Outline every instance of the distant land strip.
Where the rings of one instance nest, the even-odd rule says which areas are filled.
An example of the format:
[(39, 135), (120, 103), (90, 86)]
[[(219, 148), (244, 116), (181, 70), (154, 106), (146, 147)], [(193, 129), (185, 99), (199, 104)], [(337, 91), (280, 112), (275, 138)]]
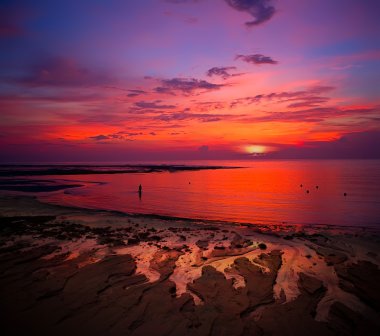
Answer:
[(57, 166), (48, 166), (22, 165), (18, 166), (14, 165), (4, 165), (0, 167), (0, 177), (29, 176), (58, 175), (78, 175), (101, 174), (114, 174), (137, 173), (171, 172), (186, 171), (208, 170), (225, 169), (232, 169), (241, 168), (243, 167), (223, 166), (202, 166), (168, 165), (134, 165), (112, 166)]

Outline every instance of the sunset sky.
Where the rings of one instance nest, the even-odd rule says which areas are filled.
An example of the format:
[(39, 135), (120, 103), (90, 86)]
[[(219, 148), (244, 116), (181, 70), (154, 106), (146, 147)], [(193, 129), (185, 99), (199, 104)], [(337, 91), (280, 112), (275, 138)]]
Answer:
[(380, 0), (173, 0), (117, 0), (35, 1), (0, 1), (0, 141), (2, 162), (122, 161), (153, 160), (280, 158), (380, 158)]

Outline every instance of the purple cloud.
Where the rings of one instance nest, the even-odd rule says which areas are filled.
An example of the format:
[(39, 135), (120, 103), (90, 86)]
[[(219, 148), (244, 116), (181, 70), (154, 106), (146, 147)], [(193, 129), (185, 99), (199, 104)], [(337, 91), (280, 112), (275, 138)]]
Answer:
[(131, 138), (145, 134), (141, 132), (134, 132), (122, 131), (118, 131), (120, 132), (113, 133), (106, 135), (102, 134), (94, 136), (89, 137), (89, 139), (97, 141), (112, 140), (119, 140), (134, 141)]
[(316, 86), (308, 89), (307, 90), (297, 91), (274, 92), (267, 94), (259, 94), (255, 96), (235, 99), (230, 105), (231, 108), (235, 107), (242, 104), (255, 104), (260, 103), (263, 101), (273, 101), (281, 103), (285, 102), (289, 102), (288, 108), (298, 108), (317, 107), (322, 104), (328, 102), (330, 98), (321, 95), (336, 89), (331, 86)]
[(135, 106), (139, 108), (154, 109), (173, 109), (177, 107), (174, 105), (168, 105), (162, 104), (160, 105), (161, 100), (157, 100), (153, 102), (147, 102), (143, 101), (137, 102), (136, 101)]
[(270, 112), (263, 116), (246, 118), (245, 120), (248, 122), (312, 122), (310, 123), (320, 122), (328, 120), (332, 118), (354, 116), (360, 116), (362, 117), (367, 115), (369, 118), (374, 113), (379, 112), (379, 110), (375, 108), (348, 108), (348, 109), (336, 107), (327, 107), (323, 108), (321, 107), (288, 112)]
[(214, 67), (210, 69), (206, 72), (206, 75), (210, 77), (215, 76), (219, 76), (223, 78), (224, 79), (226, 79), (234, 75), (229, 73), (230, 70), (236, 70), (236, 67), (232, 66), (228, 66), (230, 67)]
[(271, 0), (225, 0), (229, 6), (238, 11), (246, 12), (250, 14), (254, 19), (245, 23), (248, 26), (255, 26), (263, 23), (271, 19), (276, 12), (275, 8), (271, 4)]
[[(327, 102), (331, 99), (327, 97), (311, 96), (306, 96), (299, 99), (301, 99), (302, 100), (297, 102), (287, 105), (287, 107), (292, 108), (309, 108), (316, 107)], [(289, 99), (292, 100), (298, 100), (298, 98), (293, 98), (295, 99)]]
[(142, 95), (149, 93), (145, 91), (140, 89), (125, 89), (120, 87), (114, 86), (104, 86), (104, 88), (111, 89), (119, 91), (128, 92), (127, 97), (134, 97)]
[(172, 94), (177, 91), (181, 92), (186, 95), (188, 95), (194, 92), (199, 90), (210, 91), (217, 90), (224, 86), (223, 84), (214, 84), (206, 81), (193, 78), (175, 78), (171, 79), (165, 79), (161, 80), (161, 86), (155, 88), (156, 93), (161, 93)]
[(217, 114), (199, 113), (177, 112), (173, 113), (170, 113), (162, 114), (156, 117), (157, 120), (166, 121), (173, 121), (192, 120), (196, 119), (202, 122), (215, 122), (228, 119), (236, 119), (243, 116), (241, 116), (228, 114)]
[(100, 134), (101, 135), (92, 136), (88, 138), (98, 141), (106, 140), (110, 139), (110, 137), (106, 135)]
[(127, 91), (131, 93), (127, 94), (128, 97), (134, 97), (142, 95), (147, 93), (146, 91), (142, 90), (134, 89), (129, 90)]
[(273, 65), (279, 63), (271, 58), (272, 57), (261, 55), (263, 54), (254, 54), (252, 55), (238, 55), (234, 58), (237, 60), (238, 58), (247, 63), (258, 65), (265, 64), (271, 64)]

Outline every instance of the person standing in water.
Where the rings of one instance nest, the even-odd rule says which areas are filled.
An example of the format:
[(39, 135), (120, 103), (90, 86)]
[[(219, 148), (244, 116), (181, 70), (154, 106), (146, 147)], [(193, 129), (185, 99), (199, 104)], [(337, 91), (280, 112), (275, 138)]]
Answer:
[(139, 196), (141, 199), (142, 193), (142, 185), (140, 184), (138, 190)]

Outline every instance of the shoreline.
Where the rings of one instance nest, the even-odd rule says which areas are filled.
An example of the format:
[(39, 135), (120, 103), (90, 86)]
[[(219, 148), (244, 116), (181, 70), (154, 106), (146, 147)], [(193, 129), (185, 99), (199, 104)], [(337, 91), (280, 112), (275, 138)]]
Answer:
[[(32, 199), (39, 203), (48, 207), (50, 206), (65, 209), (69, 211), (87, 211), (97, 213), (104, 213), (111, 214), (133, 218), (154, 219), (170, 221), (197, 222), (195, 223), (202, 224), (236, 226), (248, 227), (252, 229), (259, 229), (261, 228), (281, 232), (277, 229), (283, 228), (283, 231), (290, 232), (286, 229), (295, 228), (322, 230), (334, 230), (347, 231), (351, 230), (356, 231), (360, 231), (364, 230), (368, 231), (372, 231), (376, 233), (380, 233), (380, 226), (373, 224), (347, 225), (316, 223), (302, 223), (280, 222), (272, 222), (268, 223), (260, 222), (243, 222), (228, 220), (224, 220), (190, 217), (183, 217), (171, 215), (148, 213), (136, 213), (117, 210), (93, 208), (88, 208), (79, 206), (65, 205), (57, 204), (42, 200), (36, 195), (24, 194), (22, 195), (0, 194), (0, 202), (7, 198), (11, 199)], [(93, 183), (101, 183), (99, 182), (90, 182)]]
[[(126, 214), (122, 212), (74, 208), (42, 203), (35, 197), (0, 196), (0, 266), (1, 309), (6, 312), (1, 321), (10, 332), (32, 330), (41, 334), (75, 332), (78, 325), (95, 335), (108, 334), (140, 335), (157, 331), (157, 325), (167, 324), (160, 335), (197, 335), (226, 333), (240, 336), (244, 330), (254, 333), (275, 335), (304, 333), (334, 335), (343, 325), (348, 334), (370, 333), (379, 329), (380, 234), (378, 230), (355, 228), (308, 227), (302, 226), (282, 228), (236, 223)], [(48, 320), (38, 324), (34, 319), (42, 313), (48, 316)], [(14, 318), (24, 322), (18, 326)]]

